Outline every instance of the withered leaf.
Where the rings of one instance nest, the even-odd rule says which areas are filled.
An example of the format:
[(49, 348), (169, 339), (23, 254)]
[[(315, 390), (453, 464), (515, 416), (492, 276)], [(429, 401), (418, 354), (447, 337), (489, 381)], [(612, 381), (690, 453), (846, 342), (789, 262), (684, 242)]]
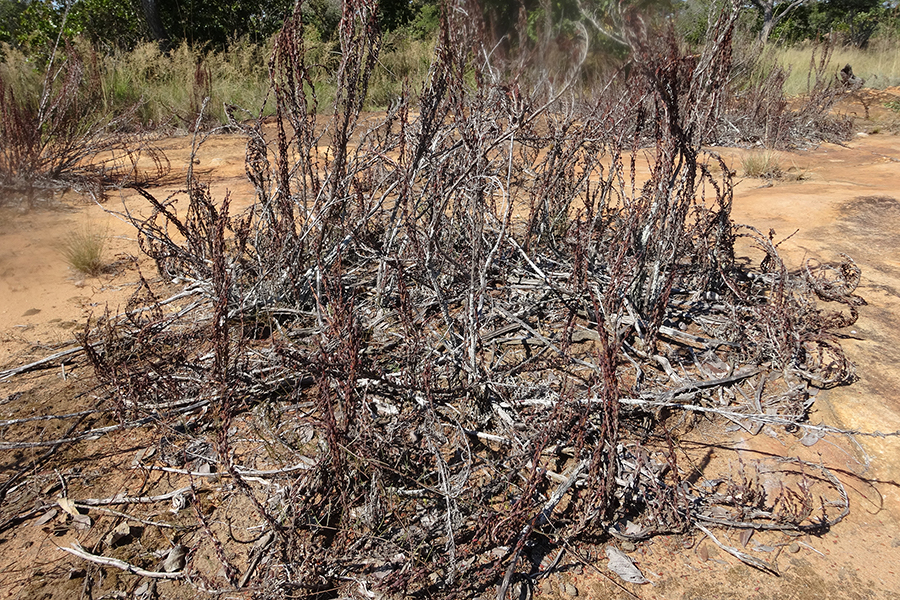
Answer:
[(62, 510), (69, 514), (73, 516), (80, 514), (79, 510), (72, 501), (65, 497), (60, 497), (57, 501)]
[(89, 529), (92, 525), (91, 519), (88, 515), (84, 515), (76, 513), (72, 516), (75, 529), (80, 530), (84, 530)]
[(37, 519), (33, 525), (36, 527), (41, 526), (47, 523), (57, 516), (58, 512), (55, 508), (49, 510), (43, 515), (38, 519)]
[(608, 568), (624, 580), (631, 583), (640, 584), (650, 583), (649, 582), (626, 554), (614, 546), (606, 546), (606, 554), (609, 560)]

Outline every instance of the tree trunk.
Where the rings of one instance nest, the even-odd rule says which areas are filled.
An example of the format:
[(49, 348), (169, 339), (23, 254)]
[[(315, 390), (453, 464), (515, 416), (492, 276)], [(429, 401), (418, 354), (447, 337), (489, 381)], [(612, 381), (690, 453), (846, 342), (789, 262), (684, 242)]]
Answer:
[(141, 0), (141, 7), (152, 38), (158, 43), (161, 50), (165, 52), (170, 48), (170, 43), (168, 34), (162, 22), (159, 10), (159, 0)]
[(791, 0), (789, 4), (778, 0), (752, 0), (753, 5), (759, 10), (763, 18), (763, 23), (759, 35), (758, 42), (764, 45), (768, 39), (776, 25), (792, 11), (805, 3), (809, 0)]
[(774, 13), (774, 6), (771, 4), (766, 4), (763, 13), (763, 22), (762, 27), (759, 33), (759, 37), (758, 41), (762, 44), (766, 43), (773, 29), (777, 22)]

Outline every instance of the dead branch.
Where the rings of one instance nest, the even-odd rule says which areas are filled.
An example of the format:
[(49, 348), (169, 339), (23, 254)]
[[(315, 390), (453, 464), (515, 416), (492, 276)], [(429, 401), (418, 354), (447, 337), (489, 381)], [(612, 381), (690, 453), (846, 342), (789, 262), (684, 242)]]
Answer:
[(779, 575), (776, 567), (764, 561), (721, 542), (713, 535), (711, 531), (702, 525), (698, 524), (695, 526), (700, 530), (705, 533), (708, 538), (720, 548), (729, 554), (734, 556), (746, 564), (758, 569), (775, 575)]
[(181, 579), (185, 577), (184, 571), (168, 572), (148, 571), (121, 560), (113, 558), (92, 554), (84, 550), (77, 541), (74, 541), (72, 547), (58, 547), (58, 549), (93, 563), (116, 568), (139, 576), (157, 579), (169, 579), (174, 580)]
[(154, 496), (130, 497), (122, 495), (103, 499), (83, 499), (75, 501), (75, 505), (83, 505), (89, 507), (122, 504), (146, 504), (166, 501), (178, 496), (191, 492), (192, 486), (186, 486), (165, 494)]

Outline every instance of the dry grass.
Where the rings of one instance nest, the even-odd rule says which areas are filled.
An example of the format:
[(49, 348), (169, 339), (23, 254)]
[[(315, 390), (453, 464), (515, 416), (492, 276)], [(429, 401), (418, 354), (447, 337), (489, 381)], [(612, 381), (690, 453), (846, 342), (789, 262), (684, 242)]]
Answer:
[(205, 121), (206, 125), (226, 124), (225, 103), (267, 114), (266, 108), (261, 106), (268, 86), (267, 62), (270, 46), (236, 42), (227, 52), (203, 52), (184, 43), (166, 55), (153, 43), (144, 43), (130, 52), (120, 52), (102, 59), (103, 96), (108, 108), (115, 112), (122, 106), (139, 103), (140, 108), (136, 116), (141, 125), (153, 127), (168, 124), (178, 128), (190, 129), (194, 126), (204, 98), (210, 97)]
[(743, 176), (771, 180), (779, 180), (796, 181), (805, 179), (807, 174), (805, 169), (794, 164), (787, 164), (785, 156), (774, 150), (767, 149), (749, 152), (741, 158), (741, 169)]
[(419, 40), (406, 38), (400, 35), (390, 35), (386, 42), (373, 75), (367, 99), (367, 109), (384, 109), (399, 100), (403, 93), (404, 83), (408, 84), (411, 90), (420, 90), (427, 76), (434, 50), (435, 40)]
[(82, 274), (90, 276), (97, 276), (103, 271), (105, 264), (103, 258), (104, 251), (106, 246), (107, 236), (105, 231), (99, 231), (93, 226), (88, 225), (81, 229), (70, 233), (59, 245), (59, 251), (69, 266), (74, 270)]
[(741, 160), (743, 175), (749, 177), (771, 179), (780, 179), (785, 175), (786, 171), (778, 153), (770, 150), (752, 152), (744, 156)]
[[(865, 87), (880, 89), (900, 85), (900, 55), (896, 50), (896, 42), (888, 39), (879, 39), (872, 42), (866, 50), (852, 47), (835, 47), (831, 59), (831, 70), (835, 73), (847, 64), (851, 65), (855, 75), (865, 80)], [(807, 75), (814, 46), (808, 43), (795, 46), (774, 49), (774, 57), (778, 64), (790, 68), (790, 74), (785, 83), (784, 89), (787, 96), (801, 95), (807, 92)]]
[[(265, 102), (269, 83), (268, 63), (272, 50), (272, 41), (260, 44), (237, 40), (225, 51), (207, 51), (184, 43), (167, 53), (162, 53), (156, 43), (144, 43), (129, 51), (121, 51), (102, 56), (81, 39), (72, 44), (79, 56), (92, 56), (104, 112), (117, 115), (128, 113), (134, 105), (138, 107), (131, 118), (133, 127), (150, 128), (167, 127), (190, 130), (195, 126), (204, 97), (209, 99), (202, 125), (206, 128), (229, 124), (225, 106), (232, 105), (248, 111), (248, 116), (267, 116), (274, 113), (274, 105)], [(370, 109), (382, 109), (400, 98), (405, 81), (414, 90), (420, 89), (428, 71), (434, 47), (434, 40), (408, 39), (398, 34), (389, 38), (381, 52), (366, 105)], [(341, 53), (336, 42), (323, 40), (311, 27), (304, 32), (304, 47), (312, 65), (311, 74), (320, 106), (329, 106), (333, 100), (335, 87), (334, 77)], [(0, 75), (18, 98), (40, 97), (42, 74), (36, 70), (34, 61), (8, 46), (0, 49)]]

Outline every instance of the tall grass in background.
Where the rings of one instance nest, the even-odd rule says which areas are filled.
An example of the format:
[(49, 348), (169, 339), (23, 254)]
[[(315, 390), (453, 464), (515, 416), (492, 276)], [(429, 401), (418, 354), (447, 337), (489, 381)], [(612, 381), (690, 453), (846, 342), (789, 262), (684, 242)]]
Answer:
[(406, 81), (414, 94), (421, 90), (426, 78), (432, 61), (435, 44), (435, 39), (414, 39), (399, 33), (385, 36), (384, 45), (373, 73), (366, 101), (366, 107), (370, 110), (385, 108), (401, 96)]
[[(851, 65), (855, 75), (865, 80), (865, 87), (880, 89), (900, 85), (900, 54), (897, 50), (897, 40), (889, 37), (881, 37), (871, 41), (866, 50), (850, 46), (836, 46), (831, 57), (831, 65), (835, 73), (847, 64)], [(772, 50), (772, 59), (785, 68), (791, 67), (789, 76), (785, 82), (784, 89), (786, 95), (793, 96), (807, 93), (807, 75), (812, 54), (816, 46), (811, 43), (803, 43), (795, 46), (783, 47), (774, 46)]]
[(11, 92), (17, 98), (23, 99), (27, 98), (32, 99), (35, 103), (39, 103), (39, 96), (45, 74), (33, 61), (20, 51), (4, 43), (0, 43), (0, 77), (7, 92)]
[[(207, 128), (227, 123), (226, 104), (245, 109), (247, 117), (268, 116), (275, 110), (270, 103), (262, 106), (269, 86), (268, 65), (272, 49), (272, 41), (260, 45), (239, 39), (224, 51), (208, 51), (185, 43), (164, 54), (155, 43), (144, 43), (129, 51), (118, 51), (109, 55), (100, 55), (84, 41), (78, 40), (72, 45), (81, 56), (90, 58), (91, 70), (99, 80), (104, 111), (113, 114), (123, 114), (133, 111), (132, 126), (144, 129), (170, 128), (191, 130), (195, 126), (204, 98), (210, 97), (201, 126)], [(434, 39), (416, 39), (397, 34), (387, 38), (379, 56), (366, 106), (370, 110), (383, 109), (400, 96), (407, 80), (413, 93), (420, 89), (427, 75), (434, 46)], [(340, 59), (340, 49), (336, 42), (321, 40), (314, 28), (307, 28), (304, 41), (313, 71), (319, 107), (329, 107), (334, 97), (334, 75)], [(0, 48), (0, 74), (18, 98), (39, 98), (42, 80), (42, 72), (37, 61), (12, 48)]]
[(228, 103), (252, 111), (259, 111), (268, 86), (268, 61), (269, 47), (237, 41), (227, 52), (205, 52), (184, 43), (166, 54), (162, 53), (156, 43), (145, 43), (128, 52), (120, 52), (102, 59), (104, 98), (111, 110), (138, 103), (137, 116), (142, 126), (151, 128), (167, 125), (189, 129), (194, 126), (205, 97), (210, 98), (206, 112), (204, 126), (227, 123), (224, 105)]

